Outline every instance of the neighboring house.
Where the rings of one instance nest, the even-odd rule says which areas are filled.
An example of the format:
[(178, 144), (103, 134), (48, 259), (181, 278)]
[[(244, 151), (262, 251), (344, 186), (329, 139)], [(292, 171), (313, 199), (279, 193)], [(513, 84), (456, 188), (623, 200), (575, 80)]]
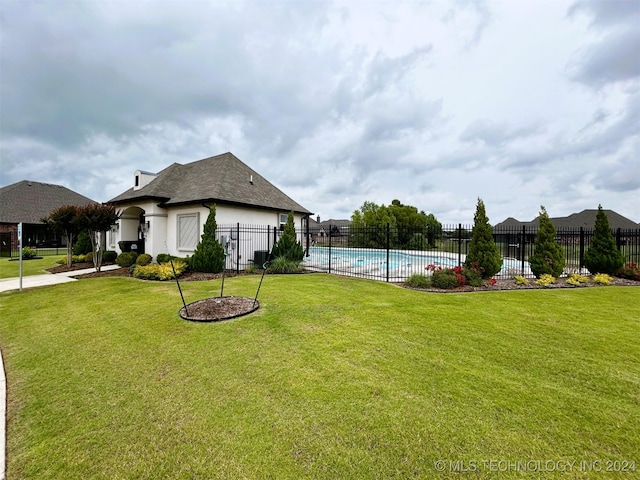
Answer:
[(321, 221), (319, 215), (316, 220), (310, 219), (309, 223), (310, 225), (309, 229), (311, 234), (312, 240), (315, 242), (324, 242), (328, 241), (329, 233), (330, 231), (332, 238), (347, 236), (351, 221), (349, 220), (338, 220), (332, 219)]
[[(238, 224), (267, 225), (280, 228), (285, 225), (289, 212), (294, 211), (296, 228), (300, 229), (312, 213), (293, 200), (231, 153), (220, 155), (185, 164), (174, 163), (157, 174), (138, 170), (134, 175), (132, 188), (106, 202), (115, 205), (120, 215), (118, 223), (110, 233), (107, 248), (119, 251), (135, 250), (151, 254), (155, 259), (160, 252), (185, 257), (193, 254), (203, 232), (203, 228), (209, 214), (209, 207), (216, 205), (216, 224)], [(253, 258), (254, 251), (243, 252), (243, 259)]]
[[(594, 229), (597, 209), (586, 209), (578, 213), (574, 213), (566, 217), (555, 217), (550, 219), (556, 229), (578, 229), (582, 227), (586, 229)], [(618, 229), (625, 230), (631, 229), (636, 231), (638, 224), (612, 210), (604, 210), (613, 231)], [(533, 220), (529, 222), (522, 222), (510, 217), (498, 224), (494, 227), (538, 227), (539, 223), (539, 218), (537, 217)]]
[(0, 188), (0, 251), (2, 256), (10, 256), (12, 247), (17, 249), (18, 243), (17, 235), (18, 224), (22, 223), (22, 232), (23, 246), (36, 247), (54, 247), (66, 245), (66, 238), (55, 235), (41, 219), (48, 216), (54, 209), (67, 205), (73, 205), (82, 206), (96, 202), (63, 186), (24, 180), (19, 182)]

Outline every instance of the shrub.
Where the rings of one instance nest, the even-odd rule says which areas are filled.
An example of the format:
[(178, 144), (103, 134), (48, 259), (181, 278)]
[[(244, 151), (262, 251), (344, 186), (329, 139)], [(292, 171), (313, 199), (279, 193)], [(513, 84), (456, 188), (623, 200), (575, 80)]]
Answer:
[(471, 241), (469, 247), (469, 252), (465, 261), (465, 266), (469, 268), (475, 264), (484, 280), (492, 277), (500, 271), (502, 266), (502, 260), (498, 249), (493, 238), (493, 229), (486, 214), (484, 203), (481, 199), (478, 199), (473, 228)]
[(283, 234), (273, 247), (272, 254), (273, 258), (284, 257), (289, 261), (299, 264), (304, 257), (304, 250), (300, 242), (297, 241), (294, 223), (294, 216), (293, 212), (290, 212), (287, 217), (287, 221), (284, 228)]
[(250, 264), (245, 268), (245, 273), (252, 274), (256, 273), (257, 271), (257, 267), (254, 263)]
[(82, 230), (78, 235), (76, 241), (74, 242), (72, 250), (74, 255), (83, 255), (92, 252), (92, 245), (89, 233), (85, 230)]
[(292, 261), (283, 256), (281, 256), (273, 259), (269, 264), (267, 268), (267, 273), (278, 274), (283, 274), (298, 273), (303, 270), (299, 267), (299, 262)]
[(117, 256), (116, 260), (116, 264), (122, 267), (129, 267), (135, 263), (138, 256), (137, 252), (124, 252)]
[(72, 263), (83, 263), (87, 260), (85, 260), (85, 255), (72, 255)]
[(178, 277), (184, 273), (188, 268), (187, 264), (181, 260), (177, 259), (173, 261), (173, 267), (170, 263), (139, 265), (135, 265), (132, 273), (135, 278), (141, 279), (165, 281), (175, 279), (177, 274)]
[(531, 269), (534, 275), (539, 279), (544, 273), (558, 278), (562, 273), (565, 266), (565, 260), (564, 253), (562, 248), (555, 239), (556, 234), (556, 230), (549, 217), (544, 206), (542, 206), (539, 218), (539, 229), (535, 241), (534, 248), (534, 252), (529, 259)]
[(542, 286), (547, 287), (552, 284), (556, 283), (556, 278), (553, 276), (549, 274), (544, 274), (540, 275), (539, 279), (535, 281), (536, 284)]
[(144, 253), (138, 256), (135, 263), (140, 266), (145, 266), (151, 263), (152, 259), (152, 256), (148, 254)]
[(594, 274), (593, 280), (596, 284), (603, 285), (610, 285), (612, 279), (610, 275), (603, 273), (599, 273), (595, 275)]
[(527, 285), (529, 284), (529, 280), (526, 278), (522, 276), (519, 275), (514, 277), (514, 282), (515, 280), (516, 285)]
[(482, 285), (483, 281), (481, 268), (474, 261), (471, 266), (472, 267), (467, 267), (462, 270), (462, 274), (463, 274), (467, 284), (474, 287), (478, 287)]
[(29, 247), (23, 247), (22, 250), (22, 259), (25, 260), (36, 258), (37, 254), (35, 250)]
[(93, 252), (89, 252), (84, 255), (84, 262), (88, 262), (92, 263), (93, 261)]
[(616, 276), (632, 280), (640, 281), (640, 269), (637, 263), (633, 262), (627, 264), (619, 270), (616, 274)]
[(441, 270), (435, 270), (431, 278), (431, 282), (434, 287), (442, 289), (450, 289), (458, 287), (459, 285), (458, 277), (455, 272), (451, 269), (445, 269)]
[(604, 212), (600, 204), (596, 215), (594, 236), (588, 249), (584, 257), (584, 265), (592, 274), (601, 273), (612, 275), (622, 268), (625, 262), (623, 254), (617, 249), (615, 240), (612, 234), (608, 218)]
[(190, 265), (193, 270), (199, 272), (218, 273), (223, 270), (225, 262), (225, 257), (224, 248), (216, 238), (217, 223), (215, 218), (216, 212), (216, 208), (214, 204), (210, 209), (209, 215), (205, 224), (203, 233), (201, 237), (201, 241), (197, 244), (196, 249), (190, 262)]
[(160, 253), (162, 254), (158, 254), (156, 258), (158, 263), (160, 264), (169, 262), (173, 258), (170, 254)]
[(115, 261), (117, 257), (117, 252), (109, 250), (105, 250), (103, 253), (103, 261), (109, 263), (115, 262)]
[(584, 284), (588, 282), (588, 277), (575, 273), (574, 273), (570, 275), (570, 276), (566, 281), (566, 283), (571, 284), (569, 285), (579, 286)]
[(431, 286), (431, 280), (428, 276), (421, 274), (413, 274), (405, 282), (407, 286), (415, 288), (427, 288)]

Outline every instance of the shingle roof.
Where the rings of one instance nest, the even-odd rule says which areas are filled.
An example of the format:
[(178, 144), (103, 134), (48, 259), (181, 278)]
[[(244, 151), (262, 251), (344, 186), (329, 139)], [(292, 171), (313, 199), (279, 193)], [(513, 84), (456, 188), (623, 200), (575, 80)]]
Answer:
[(0, 223), (41, 223), (42, 218), (49, 215), (53, 210), (65, 205), (76, 205), (81, 206), (96, 202), (63, 186), (25, 180), (0, 188)]
[(147, 198), (157, 199), (164, 207), (196, 203), (225, 203), (307, 214), (312, 213), (293, 200), (231, 153), (227, 153), (186, 164), (174, 163), (158, 173), (156, 178), (137, 191), (132, 188), (113, 198), (108, 203), (126, 203)]
[[(550, 219), (555, 228), (594, 228), (597, 209), (586, 209), (578, 213), (574, 213), (566, 217), (555, 217)], [(612, 229), (637, 229), (638, 225), (634, 222), (612, 210), (604, 210)], [(510, 217), (495, 226), (518, 226), (537, 227), (539, 223), (538, 217), (529, 222), (520, 222)]]

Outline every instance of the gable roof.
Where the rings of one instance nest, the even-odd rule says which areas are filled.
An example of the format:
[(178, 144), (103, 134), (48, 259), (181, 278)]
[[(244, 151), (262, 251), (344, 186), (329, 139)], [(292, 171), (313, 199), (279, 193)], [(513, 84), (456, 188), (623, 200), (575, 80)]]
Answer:
[(293, 200), (255, 171), (229, 152), (186, 164), (174, 163), (158, 173), (150, 183), (136, 190), (132, 188), (113, 198), (108, 203), (118, 204), (145, 199), (156, 199), (163, 207), (167, 207), (195, 203), (223, 203), (307, 214), (312, 213)]
[[(580, 212), (564, 217), (555, 217), (550, 219), (555, 228), (578, 228), (582, 227), (590, 229), (594, 228), (596, 216), (598, 209), (586, 209)], [(612, 229), (636, 229), (638, 224), (612, 210), (604, 210)], [(539, 216), (529, 222), (521, 222), (511, 217), (495, 226), (518, 226), (537, 227), (539, 224)]]
[(98, 202), (96, 202), (63, 186), (32, 181), (25, 180), (0, 188), (0, 223), (16, 224), (21, 222), (34, 224), (41, 223), (41, 219), (47, 216), (55, 209), (65, 205), (74, 205), (81, 206)]

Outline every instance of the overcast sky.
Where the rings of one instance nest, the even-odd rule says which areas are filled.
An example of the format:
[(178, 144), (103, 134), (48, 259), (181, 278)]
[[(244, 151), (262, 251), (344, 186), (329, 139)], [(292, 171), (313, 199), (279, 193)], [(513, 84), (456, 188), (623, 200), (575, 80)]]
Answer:
[(1, 0), (0, 5), (0, 133), (1, 187), (24, 179), (64, 185), (95, 200), (106, 201), (131, 187), (135, 169), (157, 172), (174, 162), (186, 163), (230, 151), (323, 220), (347, 218), (366, 201), (389, 205), (394, 198), (433, 214), (443, 223), (472, 223), (478, 196), (483, 199), (492, 224), (510, 217), (531, 221), (543, 204), (552, 218), (602, 205), (640, 223), (640, 0), (390, 1), (66, 1)]

